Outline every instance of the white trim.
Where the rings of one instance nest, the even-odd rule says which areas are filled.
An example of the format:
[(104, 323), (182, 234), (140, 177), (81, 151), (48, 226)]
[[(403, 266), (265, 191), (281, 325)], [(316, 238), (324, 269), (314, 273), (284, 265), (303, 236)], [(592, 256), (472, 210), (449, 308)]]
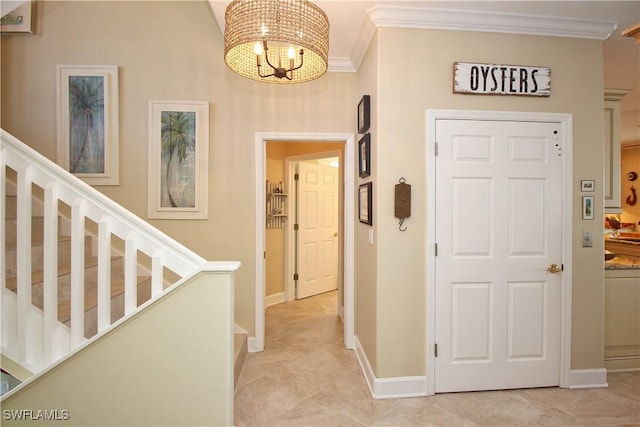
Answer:
[(355, 138), (353, 133), (300, 133), (256, 132), (254, 137), (255, 149), (255, 227), (256, 233), (255, 256), (255, 337), (249, 337), (249, 347), (252, 352), (264, 351), (265, 327), (265, 264), (264, 260), (265, 236), (265, 219), (264, 210), (266, 170), (266, 142), (270, 140), (281, 141), (310, 142), (344, 142), (344, 186), (345, 190), (344, 207), (345, 228), (344, 233), (344, 302), (345, 309), (344, 318), (344, 337), (346, 349), (354, 349), (354, 317), (355, 307), (354, 300), (355, 226), (353, 218), (355, 218), (355, 200), (353, 196), (355, 189)]
[(426, 326), (426, 334), (427, 355), (426, 362), (427, 384), (427, 395), (435, 395), (435, 356), (433, 351), (435, 343), (435, 260), (434, 250), (436, 225), (435, 220), (435, 152), (434, 147), (436, 136), (435, 122), (439, 119), (465, 120), (500, 120), (538, 122), (555, 122), (562, 126), (563, 143), (562, 186), (562, 253), (564, 270), (562, 274), (561, 331), (560, 354), (560, 373), (559, 386), (565, 388), (570, 387), (572, 383), (570, 378), (571, 344), (572, 282), (572, 244), (573, 226), (572, 221), (573, 181), (572, 114), (496, 111), (455, 110), (440, 110), (434, 109), (426, 111), (427, 177), (427, 193), (425, 210), (427, 214), (427, 255)]
[(468, 31), (565, 37), (604, 40), (617, 28), (617, 22), (547, 16), (487, 11), (387, 6), (374, 6), (366, 12), (376, 27), (391, 27), (425, 29), (439, 29), (459, 31)]
[(247, 344), (247, 351), (250, 353), (255, 353), (263, 350), (257, 350), (256, 338), (254, 337), (248, 337)]
[(329, 60), (328, 67), (327, 71), (332, 72), (354, 72), (356, 71), (351, 58), (347, 57), (330, 57)]
[(427, 384), (426, 376), (397, 377), (383, 378), (377, 378), (369, 362), (365, 352), (357, 336), (354, 337), (356, 356), (359, 362), (372, 397), (376, 399), (389, 399), (413, 397), (422, 397), (426, 396)]
[(570, 371), (570, 380), (569, 389), (608, 388), (607, 377), (607, 370), (603, 367), (598, 369), (579, 369)]
[(269, 307), (286, 301), (285, 294), (285, 292), (281, 292), (266, 296), (265, 303), (266, 307)]

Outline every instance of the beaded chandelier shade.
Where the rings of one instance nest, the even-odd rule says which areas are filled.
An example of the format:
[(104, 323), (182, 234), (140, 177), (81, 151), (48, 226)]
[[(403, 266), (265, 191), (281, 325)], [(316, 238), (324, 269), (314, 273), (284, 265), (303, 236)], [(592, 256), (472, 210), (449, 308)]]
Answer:
[(298, 83), (310, 81), (322, 76), (326, 72), (328, 64), (329, 32), (329, 21), (323, 10), (307, 0), (233, 0), (226, 9), (224, 38), (225, 44), (224, 58), (227, 65), (231, 70), (245, 77), (255, 80), (272, 83)]

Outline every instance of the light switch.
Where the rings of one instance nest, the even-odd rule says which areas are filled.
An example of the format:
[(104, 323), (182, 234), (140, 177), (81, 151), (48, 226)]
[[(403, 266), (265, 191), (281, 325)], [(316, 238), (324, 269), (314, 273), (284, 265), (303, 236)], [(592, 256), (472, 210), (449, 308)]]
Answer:
[(593, 247), (593, 240), (592, 233), (587, 231), (583, 231), (582, 238), (582, 247)]

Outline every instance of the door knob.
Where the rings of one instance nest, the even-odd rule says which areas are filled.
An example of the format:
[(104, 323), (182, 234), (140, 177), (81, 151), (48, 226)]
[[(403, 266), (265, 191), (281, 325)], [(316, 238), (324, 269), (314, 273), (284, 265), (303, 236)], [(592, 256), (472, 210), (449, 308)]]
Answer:
[(558, 273), (562, 271), (563, 270), (562, 267), (554, 263), (555, 264), (550, 264), (548, 268), (546, 270), (550, 272), (551, 273)]
[(338, 235), (338, 233), (336, 232), (334, 232), (334, 237), (337, 237)]

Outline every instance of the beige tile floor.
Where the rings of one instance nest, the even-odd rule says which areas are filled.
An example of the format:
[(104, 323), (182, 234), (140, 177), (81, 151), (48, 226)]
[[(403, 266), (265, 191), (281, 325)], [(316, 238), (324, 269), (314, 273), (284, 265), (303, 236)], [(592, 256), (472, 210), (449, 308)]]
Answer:
[(265, 352), (249, 354), (237, 387), (235, 397), (235, 426), (286, 426), (470, 426), (474, 425), (497, 426), (640, 426), (640, 372), (609, 374), (609, 389), (572, 390), (552, 388), (466, 393), (439, 394), (432, 397), (379, 400), (372, 399), (354, 352), (343, 348), (342, 323), (336, 312), (336, 293), (332, 292), (296, 302), (278, 304), (266, 310)]

